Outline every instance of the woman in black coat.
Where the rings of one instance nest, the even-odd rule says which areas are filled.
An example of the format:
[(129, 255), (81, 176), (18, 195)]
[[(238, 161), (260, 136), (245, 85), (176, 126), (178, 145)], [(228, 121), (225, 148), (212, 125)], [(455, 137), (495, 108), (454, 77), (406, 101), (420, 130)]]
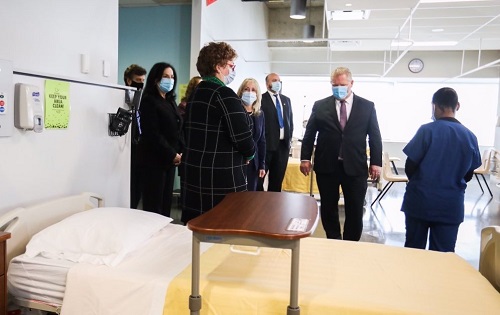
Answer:
[(222, 42), (217, 43), (213, 42), (203, 47), (200, 51), (197, 62), (197, 68), (202, 78), (186, 107), (185, 128), (186, 149), (183, 158), (183, 174), (181, 178), (182, 194), (182, 222), (186, 223), (191, 219), (213, 208), (230, 192), (247, 191), (246, 174), (247, 164), (251, 161), (255, 152), (252, 136), (252, 122), (245, 110), (240, 99), (232, 89), (225, 85), (230, 84), (235, 74), (235, 68), (234, 59), (238, 56), (229, 44)]
[(154, 65), (149, 72), (140, 108), (140, 127), (141, 137), (138, 146), (138, 160), (143, 178), (143, 187), (142, 191), (143, 209), (170, 217), (171, 206), (176, 166), (180, 164), (182, 152), (184, 147), (182, 133), (182, 119), (177, 110), (177, 105), (175, 101), (176, 71), (171, 64), (161, 62)]

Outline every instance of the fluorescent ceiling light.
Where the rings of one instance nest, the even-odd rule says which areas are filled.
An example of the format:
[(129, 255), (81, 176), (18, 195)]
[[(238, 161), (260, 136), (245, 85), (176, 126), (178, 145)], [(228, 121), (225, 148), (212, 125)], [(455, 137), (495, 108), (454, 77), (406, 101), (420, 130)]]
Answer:
[(407, 41), (393, 41), (390, 46), (397, 47), (406, 47), (411, 45), (415, 47), (422, 47), (443, 46), (454, 46), (459, 42), (455, 41), (424, 41), (418, 42), (418, 41), (411, 43), (413, 42)]
[(368, 19), (370, 14), (370, 10), (335, 10), (331, 11), (327, 11), (327, 16), (328, 20), (366, 20)]

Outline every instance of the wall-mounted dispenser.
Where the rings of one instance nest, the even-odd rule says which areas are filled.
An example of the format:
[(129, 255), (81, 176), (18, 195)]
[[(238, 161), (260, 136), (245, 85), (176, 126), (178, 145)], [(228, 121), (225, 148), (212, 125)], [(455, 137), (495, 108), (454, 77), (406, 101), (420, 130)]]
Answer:
[(15, 119), (14, 123), (17, 128), (28, 130), (32, 130), (36, 132), (42, 132), (44, 127), (44, 112), (43, 108), (42, 95), (38, 86), (20, 83), (15, 85)]
[(132, 112), (120, 107), (118, 109), (116, 114), (111, 114), (113, 113), (108, 114), (109, 118), (108, 134), (111, 136), (123, 136), (128, 132), (129, 126), (132, 120)]

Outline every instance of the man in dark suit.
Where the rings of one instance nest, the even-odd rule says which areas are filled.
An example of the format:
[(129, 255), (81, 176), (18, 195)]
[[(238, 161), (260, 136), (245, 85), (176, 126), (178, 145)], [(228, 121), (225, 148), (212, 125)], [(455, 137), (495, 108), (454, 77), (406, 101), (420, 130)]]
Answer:
[[(293, 131), (293, 119), (291, 103), (289, 98), (281, 94), (281, 81), (279, 75), (275, 73), (271, 73), (266, 78), (267, 93), (262, 94), (261, 110), (264, 112), (265, 120), (266, 158), (266, 176), (268, 176), (268, 191), (275, 191), (280, 192), (288, 161)], [(263, 183), (264, 179), (260, 179), (258, 186), (258, 190), (263, 190)]]
[[(130, 208), (137, 209), (142, 195), (142, 179), (137, 160), (137, 149), (140, 136), (140, 120), (138, 108), (134, 108), (133, 111), (135, 115), (135, 119), (132, 119), (131, 134), (132, 139), (131, 146), (130, 194)], [(124, 81), (127, 86), (135, 87), (138, 91), (143, 89), (147, 71), (142, 67), (136, 64), (132, 64), (124, 71)], [(130, 97), (131, 103), (134, 98), (132, 94)]]
[[(374, 103), (352, 93), (353, 79), (349, 69), (341, 67), (332, 72), (331, 79), (333, 96), (315, 102), (303, 139), (301, 151), (301, 160), (300, 171), (307, 176), (312, 171), (311, 158), (317, 133), (314, 168), (321, 199), (321, 219), (327, 238), (360, 241), (363, 225), (363, 206), (367, 188), (367, 179), (368, 175), (373, 179), (378, 179), (380, 175), (382, 162), (382, 143)], [(343, 234), (341, 232), (338, 210), (339, 192), (340, 185), (344, 196), (345, 208), (345, 218)], [(367, 136), (370, 150), (370, 162), (369, 171), (367, 165), (366, 142)]]

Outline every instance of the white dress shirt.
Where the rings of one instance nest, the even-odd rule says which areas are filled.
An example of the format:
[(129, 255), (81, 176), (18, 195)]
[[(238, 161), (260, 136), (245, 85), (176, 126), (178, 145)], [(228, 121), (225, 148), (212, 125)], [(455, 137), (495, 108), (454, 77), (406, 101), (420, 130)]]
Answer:
[[(281, 108), (281, 112), (283, 116), (283, 121), (285, 120), (284, 118), (283, 103), (280, 97), (280, 94), (272, 91), (267, 90), (270, 95), (275, 107), (276, 107), (276, 98), (274, 95), (276, 94), (279, 99), (280, 106)], [(280, 128), (280, 140), (283, 140), (284, 138), (284, 128)]]
[[(353, 93), (351, 93), (348, 98), (345, 99), (346, 108), (347, 122), (349, 119), (350, 113), (352, 109), (353, 95)], [(340, 100), (335, 99), (335, 100), (337, 115), (340, 123), (340, 110), (341, 104)]]

